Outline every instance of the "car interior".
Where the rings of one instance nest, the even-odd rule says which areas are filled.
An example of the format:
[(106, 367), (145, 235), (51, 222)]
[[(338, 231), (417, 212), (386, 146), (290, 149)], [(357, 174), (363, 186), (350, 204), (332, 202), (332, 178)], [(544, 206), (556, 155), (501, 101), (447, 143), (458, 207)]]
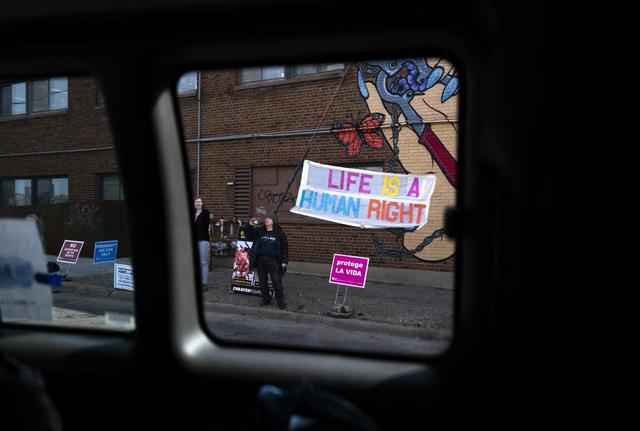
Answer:
[[(509, 428), (576, 425), (590, 393), (582, 372), (589, 365), (575, 312), (578, 290), (595, 282), (596, 254), (587, 215), (598, 212), (588, 176), (599, 160), (594, 149), (600, 138), (590, 131), (589, 63), (596, 36), (589, 31), (595, 12), (542, 2), (488, 1), (394, 5), (387, 2), (174, 0), (26, 2), (0, 5), (0, 84), (70, 75), (100, 88), (116, 158), (107, 162), (117, 167), (126, 201), (127, 246), (134, 269), (135, 292), (119, 292), (132, 300), (126, 312), (135, 315), (135, 327), (126, 330), (0, 321), (2, 429), (151, 429), (168, 426), (180, 429), (307, 430), (394, 430), (438, 427)], [(259, 66), (343, 63), (414, 57), (443, 57), (454, 63), (460, 80), (458, 125), (457, 186), (454, 204), (444, 213), (444, 230), (456, 242), (451, 331), (445, 348), (427, 353), (355, 348), (289, 343), (262, 344), (219, 336), (206, 320), (192, 219), (192, 200), (197, 194), (184, 137), (191, 126), (182, 122), (181, 111), (186, 103), (175, 90), (181, 76), (190, 71), (218, 71)], [(0, 168), (21, 150), (2, 147), (12, 136), (0, 132)], [(60, 264), (68, 279), (72, 286), (75, 267)], [(264, 334), (278, 332), (265, 321)], [(46, 235), (55, 236), (56, 226), (48, 225)], [(0, 130), (12, 120), (0, 117)], [(106, 177), (104, 193), (114, 191)], [(13, 247), (4, 236), (3, 252)], [(294, 158), (303, 157), (303, 145)]]

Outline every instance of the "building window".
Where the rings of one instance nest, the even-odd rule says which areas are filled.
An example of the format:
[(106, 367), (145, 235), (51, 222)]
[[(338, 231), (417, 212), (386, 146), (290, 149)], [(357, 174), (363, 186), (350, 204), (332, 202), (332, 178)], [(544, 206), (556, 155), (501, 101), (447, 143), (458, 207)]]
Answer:
[(112, 174), (106, 175), (98, 175), (98, 199), (108, 201), (120, 201), (125, 200), (124, 194), (121, 182), (119, 176)]
[(328, 72), (339, 71), (344, 69), (344, 63), (321, 63), (317, 64), (309, 64), (288, 66), (278, 65), (274, 66), (256, 67), (245, 68), (239, 69), (238, 76), (238, 82), (242, 84), (256, 82), (283, 79), (292, 79), (297, 77), (306, 76)]
[(27, 178), (0, 180), (0, 206), (5, 207), (22, 206), (26, 206), (34, 204), (55, 204), (68, 202), (69, 196), (68, 178), (64, 177), (55, 177), (53, 178)]
[(66, 109), (68, 105), (68, 82), (66, 77), (62, 78), (53, 78), (49, 80), (49, 110), (53, 111), (58, 110)]
[(256, 67), (246, 68), (240, 69), (239, 76), (239, 83), (245, 83), (272, 80), (285, 78), (285, 66), (269, 66), (265, 67)]
[(11, 84), (11, 115), (20, 115), (26, 113), (26, 84), (24, 83)]
[(31, 112), (41, 112), (49, 110), (49, 80), (40, 80), (31, 82)]
[(0, 204), (4, 207), (21, 206), (31, 205), (32, 187), (30, 179), (14, 179), (10, 180), (2, 180)]
[(57, 178), (40, 178), (35, 180), (36, 185), (35, 190), (36, 204), (49, 204), (66, 203), (69, 199), (69, 195), (68, 178), (59, 177)]
[(320, 64), (311, 64), (299, 65), (293, 66), (293, 76), (302, 76), (321, 73), (326, 72), (338, 71), (344, 69), (344, 63), (322, 63)]
[(63, 110), (67, 109), (68, 105), (68, 81), (66, 77), (57, 77), (57, 78), (0, 84), (0, 91), (2, 102), (0, 113), (0, 117), (9, 117), (34, 113)]
[(198, 86), (198, 77), (197, 71), (191, 71), (182, 75), (178, 82), (177, 86), (177, 90), (178, 94), (193, 92), (197, 90)]

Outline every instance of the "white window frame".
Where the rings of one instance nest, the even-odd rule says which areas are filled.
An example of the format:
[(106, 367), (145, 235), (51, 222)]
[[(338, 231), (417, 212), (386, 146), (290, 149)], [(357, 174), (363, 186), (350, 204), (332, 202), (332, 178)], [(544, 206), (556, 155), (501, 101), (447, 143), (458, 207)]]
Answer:
[[(241, 85), (262, 82), (277, 81), (286, 80), (318, 75), (326, 73), (342, 72), (345, 67), (345, 63), (307, 63), (309, 64), (289, 65), (277, 65), (250, 67), (238, 69), (237, 74), (237, 83)], [(252, 69), (259, 70), (261, 78), (256, 80), (247, 80), (242, 78), (244, 72), (251, 70)], [(280, 77), (274, 78), (271, 77), (265, 78), (265, 69), (282, 68), (282, 72)], [(301, 67), (308, 67), (310, 66), (315, 67), (315, 71), (308, 73), (300, 73), (298, 69)], [(328, 70), (320, 70), (325, 68)], [(341, 67), (336, 66), (341, 65)]]

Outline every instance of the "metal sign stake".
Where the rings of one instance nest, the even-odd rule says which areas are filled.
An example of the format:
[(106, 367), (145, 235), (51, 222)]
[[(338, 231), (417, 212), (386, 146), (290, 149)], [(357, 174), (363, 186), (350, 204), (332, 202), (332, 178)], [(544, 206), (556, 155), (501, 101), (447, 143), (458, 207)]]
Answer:
[(65, 272), (62, 277), (65, 280), (69, 280), (68, 273), (69, 275), (70, 265), (72, 264), (68, 263), (67, 262), (67, 267)]
[(349, 287), (348, 285), (346, 286), (345, 287), (345, 291), (342, 305), (344, 306), (346, 303), (346, 299)]
[(334, 301), (334, 306), (338, 305), (337, 304), (338, 297), (339, 291), (339, 289), (341, 285), (339, 284), (337, 284), (336, 295)]
[(343, 285), (337, 284), (336, 294), (333, 306), (330, 311), (327, 312), (327, 315), (331, 317), (346, 318), (350, 318), (353, 314), (353, 307), (346, 305), (346, 299), (348, 291), (349, 286), (345, 284), (344, 296), (343, 300), (341, 304), (338, 303), (339, 288)]

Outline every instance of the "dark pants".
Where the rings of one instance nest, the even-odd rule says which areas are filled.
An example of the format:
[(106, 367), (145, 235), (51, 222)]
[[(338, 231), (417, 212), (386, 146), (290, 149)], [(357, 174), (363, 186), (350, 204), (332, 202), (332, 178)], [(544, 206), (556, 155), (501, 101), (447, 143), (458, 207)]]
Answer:
[(281, 269), (280, 265), (278, 262), (277, 258), (269, 256), (258, 256), (257, 263), (257, 267), (259, 279), (262, 298), (265, 300), (270, 300), (268, 285), (268, 274), (270, 275), (276, 298), (278, 304), (284, 304), (284, 297), (282, 284)]

